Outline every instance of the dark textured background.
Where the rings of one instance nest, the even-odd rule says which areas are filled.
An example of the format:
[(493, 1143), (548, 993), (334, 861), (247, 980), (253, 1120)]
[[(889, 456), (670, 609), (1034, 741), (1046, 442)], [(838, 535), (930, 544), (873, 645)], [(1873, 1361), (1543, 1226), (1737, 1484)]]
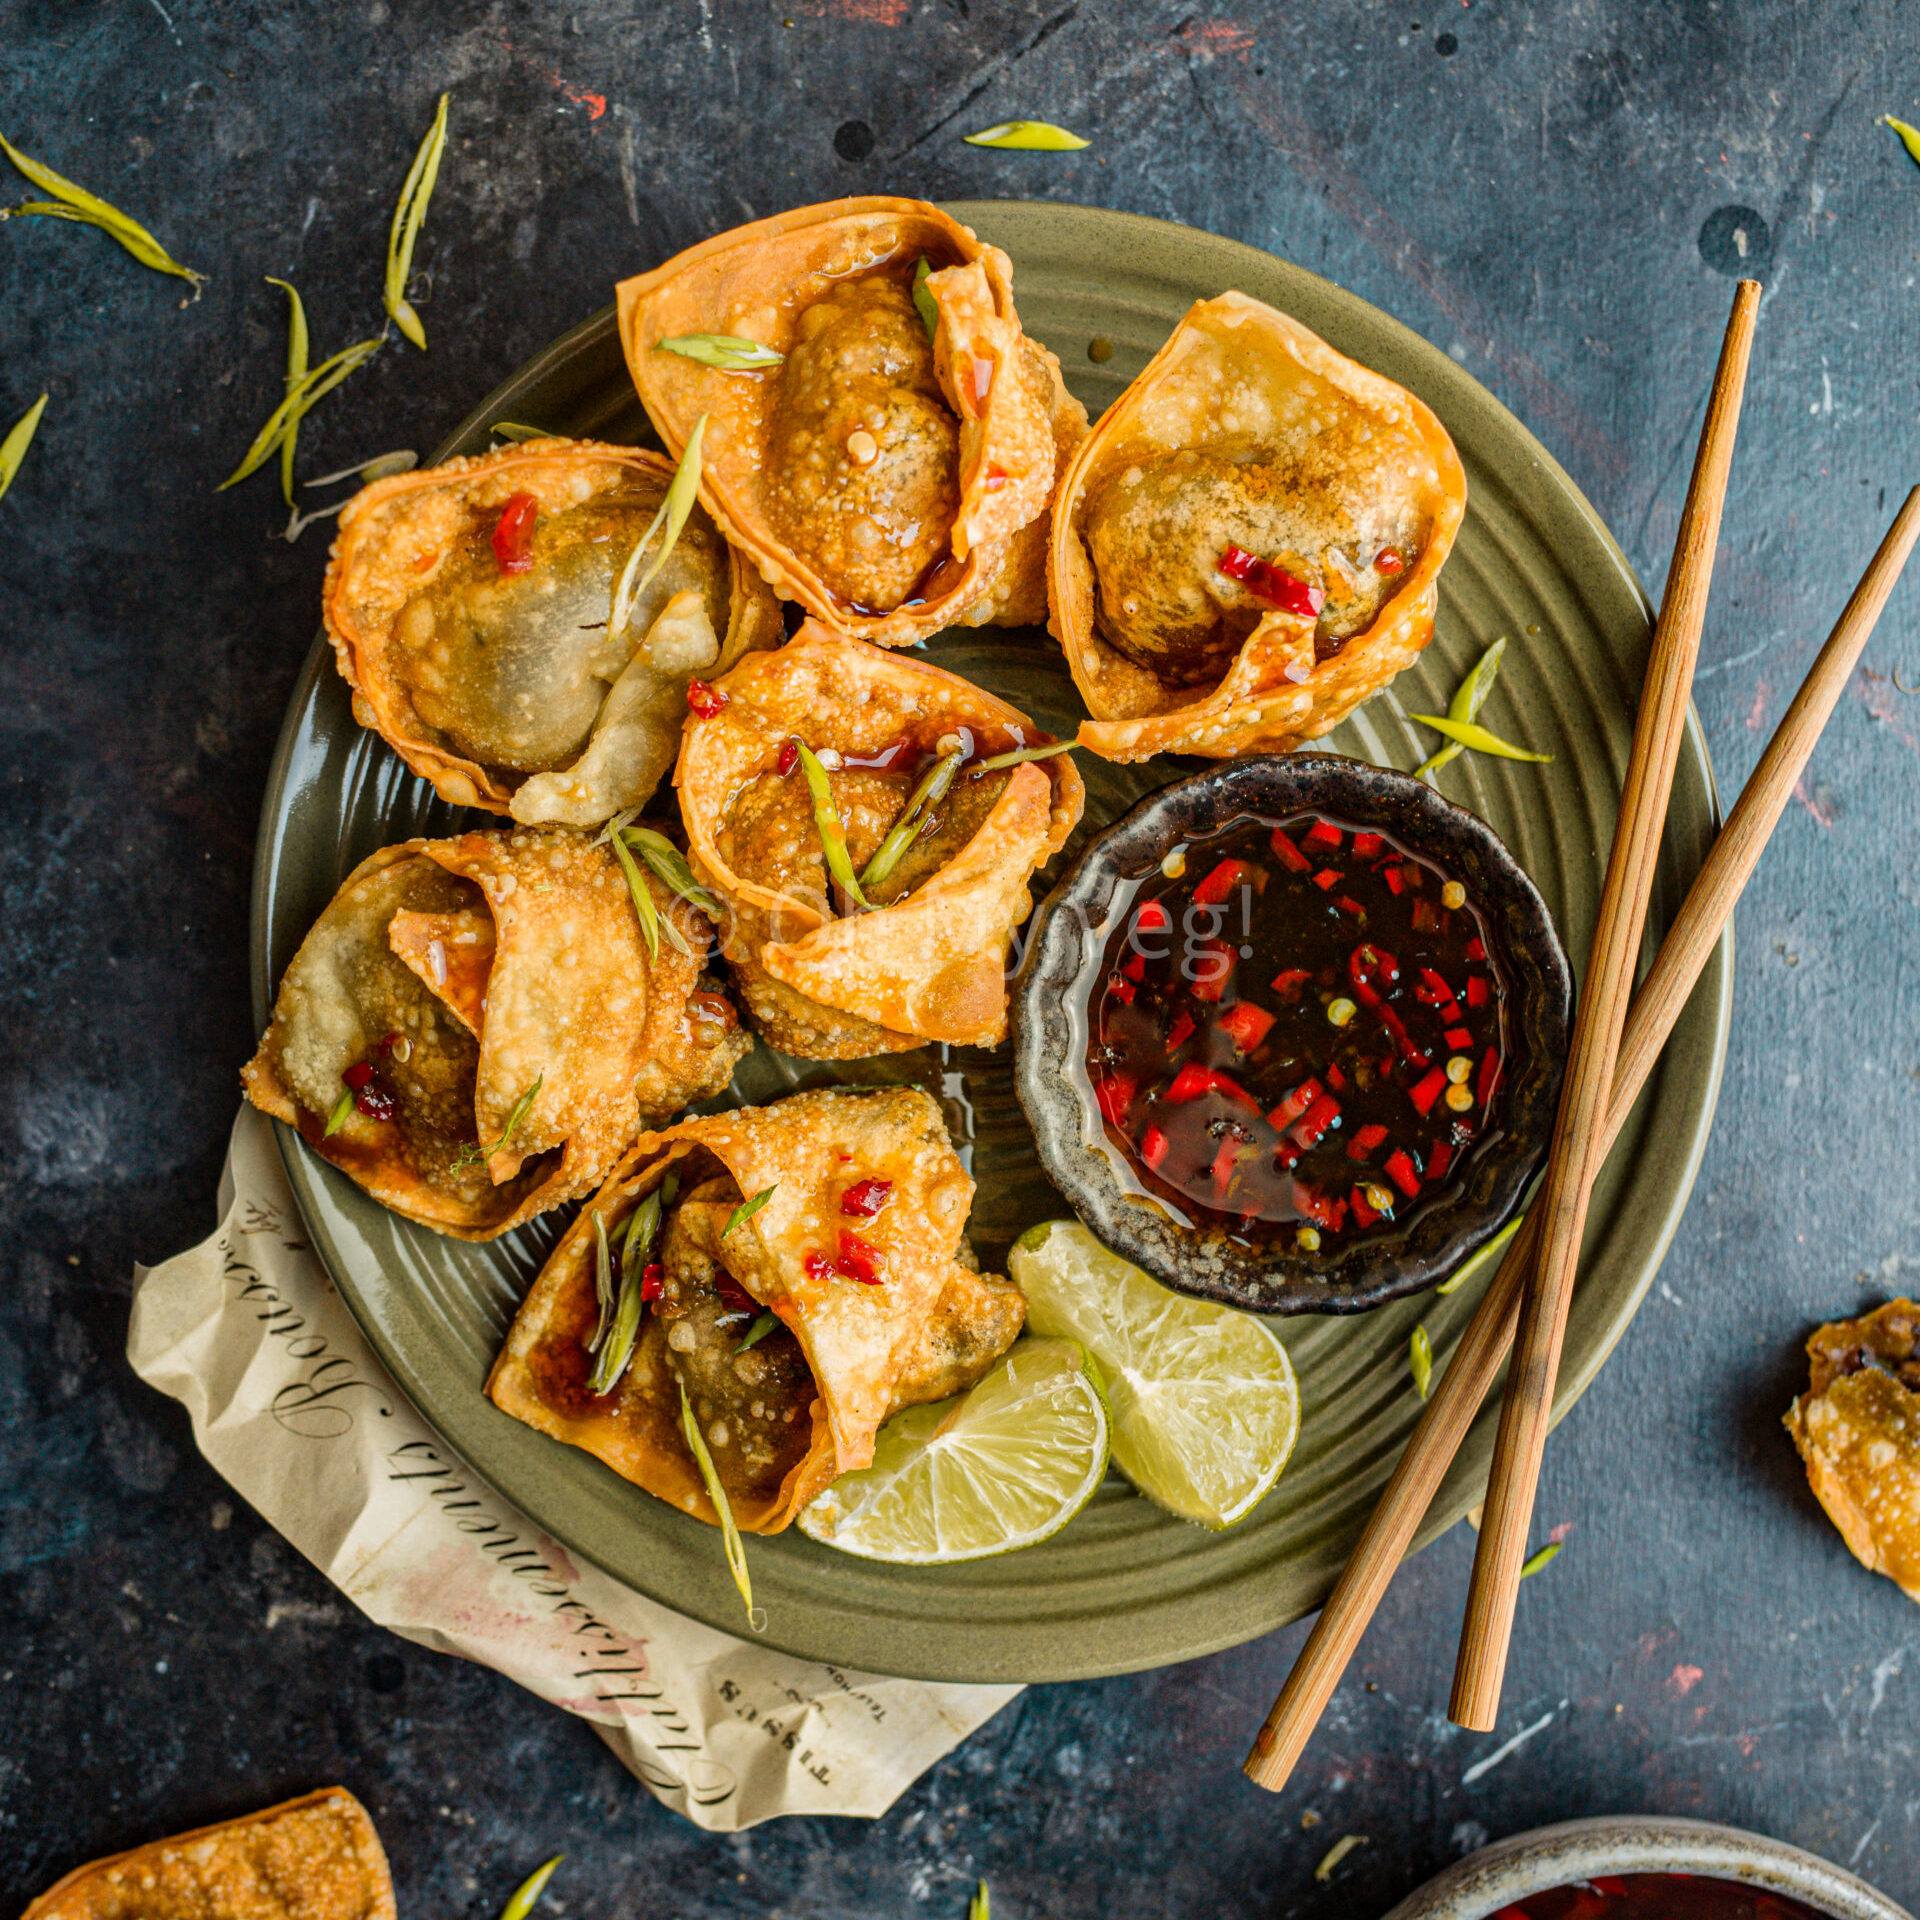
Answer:
[[(212, 283), (195, 306), (95, 234), (41, 220), (0, 226), (0, 421), (52, 391), (40, 437), (0, 513), (5, 1031), (0, 1108), (0, 1906), (87, 1857), (338, 1779), (368, 1801), (390, 1847), (405, 1914), (489, 1914), (532, 1863), (564, 1848), (557, 1915), (958, 1915), (979, 1873), (1005, 1916), (1373, 1914), (1481, 1838), (1580, 1813), (1653, 1808), (1741, 1822), (1816, 1849), (1920, 1904), (1920, 1611), (1852, 1563), (1812, 1502), (1780, 1425), (1809, 1323), (1915, 1284), (1920, 985), (1914, 938), (1920, 725), (1916, 587), (1900, 592), (1740, 915), (1736, 1025), (1716, 1136), (1684, 1227), (1640, 1320), (1551, 1449), (1540, 1513), (1573, 1529), (1559, 1563), (1525, 1589), (1500, 1735), (1462, 1735), (1443, 1713), (1471, 1540), (1463, 1527), (1406, 1571), (1292, 1787), (1275, 1801), (1236, 1770), (1301, 1630), (1162, 1674), (1029, 1692), (873, 1824), (798, 1821), (713, 1840), (655, 1807), (587, 1731), (493, 1676), (368, 1627), (203, 1467), (180, 1410), (135, 1382), (121, 1356), (131, 1269), (203, 1234), (250, 1031), (244, 973), (248, 864), (262, 779), (288, 689), (313, 633), (325, 530), (287, 548), (271, 478), (212, 493), (277, 393), (285, 333), (274, 273), (302, 286), (321, 354), (375, 329), (391, 198), (440, 89), (453, 90), (453, 135), (422, 249), (430, 355), (393, 345), (317, 413), (301, 443), (309, 474), (401, 444), (426, 449), (503, 373), (607, 299), (612, 281), (725, 224), (843, 191), (1060, 197), (1187, 221), (1270, 248), (1334, 278), (1446, 347), (1539, 433), (1590, 494), (1657, 592), (1739, 251), (1768, 286), (1697, 697), (1724, 786), (1742, 780), (1898, 497), (1920, 468), (1920, 174), (1874, 116), (1920, 117), (1920, 14), (1911, 5), (1682, 0), (1261, 4), (1221, 15), (1130, 0), (1001, 7), (982, 0), (673, 0), (620, 7), (205, 0), (0, 0), (0, 132), (144, 218)], [(1019, 113), (1062, 120), (1094, 138), (1078, 156), (989, 154), (957, 135)], [(1311, 1868), (1343, 1832), (1369, 1836), (1327, 1887)], [(1469, 1767), (1549, 1716), (1521, 1749), (1467, 1784)]]

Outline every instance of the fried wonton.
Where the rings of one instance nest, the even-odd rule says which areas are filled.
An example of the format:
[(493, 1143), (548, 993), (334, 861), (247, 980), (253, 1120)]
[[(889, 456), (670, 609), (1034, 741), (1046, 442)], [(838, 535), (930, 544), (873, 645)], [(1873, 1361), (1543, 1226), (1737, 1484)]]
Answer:
[[(871, 1463), (878, 1426), (896, 1410), (948, 1397), (975, 1384), (1013, 1341), (1024, 1322), (1025, 1298), (1008, 1279), (979, 1272), (963, 1233), (974, 1192), (932, 1099), (916, 1088), (869, 1092), (826, 1090), (798, 1094), (768, 1106), (689, 1120), (641, 1139), (555, 1249), (521, 1307), (488, 1382), (488, 1395), (516, 1419), (592, 1453), (636, 1485), (711, 1524), (718, 1519), (680, 1425), (684, 1389), (737, 1525), (745, 1532), (776, 1533), (840, 1473)], [(641, 1202), (658, 1192), (664, 1201), (656, 1239), (635, 1253), (655, 1282), (629, 1362), (605, 1394), (594, 1394), (597, 1213), (619, 1249)], [(763, 1310), (778, 1323), (743, 1351), (743, 1342)], [(745, 1203), (764, 1193), (764, 1202), (733, 1224)]]
[[(784, 649), (751, 656), (715, 687), (726, 704), (688, 723), (676, 777), (695, 872), (731, 909), (722, 940), (751, 1023), (778, 1050), (812, 1060), (861, 1057), (936, 1042), (994, 1046), (1007, 1032), (1006, 956), (1013, 931), (1031, 910), (1030, 876), (1062, 847), (1083, 809), (1084, 786), (1068, 755), (996, 770), (972, 771), (973, 764), (1045, 739), (1018, 710), (945, 671), (844, 638), (809, 621)], [(856, 875), (865, 868), (904, 812), (919, 779), (941, 754), (964, 753), (962, 768), (888, 878), (866, 894), (875, 911), (834, 897), (813, 801), (794, 741), (820, 753)]]
[(1823, 1325), (1806, 1343), (1812, 1369), (1809, 1391), (1793, 1403), (1785, 1422), (1803, 1458), (1813, 1491), (1861, 1565), (1892, 1578), (1910, 1598), (1920, 1602), (1920, 1305), (1904, 1298), (1891, 1301), (1861, 1319)]
[(388, 1865), (380, 1840), (363, 1806), (338, 1787), (323, 1789), (246, 1816), (176, 1836), (82, 1866), (69, 1873), (29, 1906), (22, 1920), (394, 1920), (396, 1908)]
[[(359, 723), (378, 732), (445, 799), (530, 822), (592, 828), (647, 799), (675, 756), (689, 679), (722, 673), (746, 651), (780, 641), (779, 609), (755, 570), (732, 552), (705, 512), (695, 509), (618, 632), (609, 631), (613, 584), (663, 502), (674, 468), (658, 454), (630, 448), (547, 438), (372, 483), (343, 512), (323, 595), (324, 620)], [(658, 553), (663, 531), (655, 531), (642, 572)]]
[[(1056, 357), (1021, 332), (1006, 256), (926, 202), (873, 196), (802, 208), (714, 237), (619, 287), (620, 336), (646, 411), (676, 456), (705, 415), (701, 500), (735, 546), (752, 557), (773, 589), (837, 631), (889, 646), (911, 645), (952, 624), (1028, 624), (1042, 617), (1045, 520), (1059, 468), (1086, 430), (1085, 410), (1065, 391)], [(782, 357), (773, 367), (744, 371), (704, 364), (660, 344), (695, 335), (747, 340)]]
[(1194, 305), (1164, 347), (1097, 423), (1062, 479), (1052, 522), (1049, 581), (1052, 624), (1091, 715), (1078, 737), (1093, 752), (1121, 761), (1178, 751), (1218, 758), (1288, 748), (1324, 734), (1413, 660), (1432, 636), (1438, 575), (1465, 512), (1466, 478), (1449, 436), (1429, 409), (1405, 389), (1343, 357), (1297, 322), (1235, 291)]
[(703, 916), (647, 875), (662, 929), (657, 952), (650, 955), (621, 869), (609, 847), (567, 830), (522, 828), (395, 845), (362, 861), (309, 932), (283, 977), (271, 1024), (242, 1081), (253, 1104), (298, 1129), (311, 1147), (396, 1213), (458, 1238), (488, 1240), (557, 1205), (595, 1190), (639, 1131), (722, 1089), (750, 1043), (704, 968), (712, 928)]

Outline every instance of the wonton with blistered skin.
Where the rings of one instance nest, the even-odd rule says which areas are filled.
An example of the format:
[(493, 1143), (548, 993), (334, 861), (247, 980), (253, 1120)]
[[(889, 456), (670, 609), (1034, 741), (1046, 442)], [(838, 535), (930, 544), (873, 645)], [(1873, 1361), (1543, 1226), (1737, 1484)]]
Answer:
[[(379, 481), (363, 489), (343, 512), (323, 595), (324, 620), (360, 724), (378, 732), (444, 799), (535, 823), (591, 828), (648, 799), (676, 753), (689, 679), (723, 673), (747, 650), (779, 644), (781, 624), (771, 593), (697, 506), (618, 633), (608, 631), (614, 583), (662, 504), (675, 469), (655, 452), (549, 438)], [(655, 531), (642, 572), (658, 554), (665, 528)]]
[(922, 772), (940, 753), (961, 749), (980, 760), (1042, 740), (1023, 713), (954, 675), (808, 624), (779, 652), (753, 655), (715, 686), (715, 711), (689, 721), (676, 774), (694, 872), (730, 908), (723, 944), (750, 1022), (779, 1051), (809, 1059), (858, 1058), (930, 1042), (993, 1046), (1007, 1035), (1006, 957), (1013, 932), (1031, 910), (1030, 877), (1059, 850), (1081, 815), (1085, 789), (1068, 755), (977, 773), (962, 769), (889, 877), (867, 894), (874, 911), (836, 897), (810, 792), (790, 742), (820, 753), (856, 875), (871, 859), (903, 813)]
[[(514, 1418), (592, 1453), (633, 1483), (710, 1524), (719, 1518), (679, 1425), (684, 1390), (737, 1525), (745, 1532), (776, 1533), (839, 1474), (871, 1463), (878, 1426), (897, 1410), (950, 1397), (976, 1383), (1020, 1333), (1025, 1299), (1008, 1279), (979, 1272), (963, 1233), (974, 1192), (932, 1098), (915, 1088), (871, 1092), (816, 1090), (761, 1107), (694, 1119), (641, 1139), (555, 1249), (520, 1309), (488, 1382), (488, 1395)], [(616, 1247), (646, 1196), (668, 1192), (654, 1257), (660, 1271), (628, 1364), (605, 1395), (592, 1392), (597, 1212)], [(741, 1351), (760, 1313), (772, 1314), (776, 1327)], [(743, 1202), (771, 1189), (766, 1202), (726, 1231)]]
[(1807, 1342), (1812, 1374), (1808, 1392), (1793, 1403), (1785, 1422), (1804, 1460), (1812, 1489), (1860, 1564), (1893, 1579), (1910, 1597), (1920, 1602), (1920, 1304), (1896, 1298), (1863, 1318), (1821, 1326)]
[[(1086, 431), (1086, 412), (1065, 390), (1056, 357), (1021, 332), (1006, 256), (927, 203), (875, 196), (803, 208), (720, 235), (619, 286), (620, 333), (639, 396), (676, 455), (705, 415), (701, 500), (733, 543), (756, 562), (773, 589), (837, 631), (889, 646), (911, 645), (951, 625), (1030, 624), (1044, 617), (1046, 517), (1059, 469)], [(663, 340), (701, 335), (746, 339), (783, 357), (757, 371), (709, 366), (661, 346)], [(931, 337), (913, 296), (919, 262), (931, 268), (923, 286), (937, 317)]]
[(355, 869), (303, 941), (281, 983), (271, 1024), (242, 1080), (252, 1103), (298, 1129), (310, 1146), (397, 1214), (455, 1237), (483, 1241), (595, 1189), (639, 1131), (722, 1089), (750, 1044), (705, 967), (710, 922), (647, 875), (662, 929), (657, 954), (648, 951), (623, 873), (608, 847), (562, 829), (516, 829), (410, 842), (376, 852)]
[(1294, 320), (1231, 291), (1192, 307), (1171, 338), (1092, 430), (1063, 476), (1053, 512), (1048, 578), (1052, 625), (1091, 717), (1078, 736), (1090, 750), (1117, 761), (1176, 751), (1218, 758), (1288, 748), (1326, 733), (1412, 661), (1432, 636), (1438, 577), (1465, 511), (1465, 475), (1451, 440), (1433, 413), (1408, 391), (1345, 358)]

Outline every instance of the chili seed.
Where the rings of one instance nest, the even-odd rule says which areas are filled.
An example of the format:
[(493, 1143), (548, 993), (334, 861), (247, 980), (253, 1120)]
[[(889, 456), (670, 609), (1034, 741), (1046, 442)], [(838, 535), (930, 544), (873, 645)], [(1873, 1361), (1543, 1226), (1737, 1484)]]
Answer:
[(1449, 1084), (1444, 1098), (1449, 1109), (1458, 1112), (1468, 1111), (1474, 1104), (1472, 1090), (1463, 1083)]
[(1314, 1226), (1304, 1226), (1297, 1231), (1296, 1243), (1300, 1251), (1312, 1253), (1318, 1250), (1321, 1243), (1321, 1236)]
[(1363, 1190), (1368, 1203), (1378, 1214), (1391, 1215), (1395, 1204), (1395, 1197), (1392, 1191), (1381, 1185), (1373, 1183), (1367, 1183)]
[(1186, 868), (1185, 849), (1184, 844), (1171, 849), (1163, 858), (1160, 865), (1163, 876), (1173, 879), (1179, 879), (1184, 873)]
[(1472, 1071), (1472, 1060), (1466, 1055), (1455, 1055), (1447, 1061), (1445, 1070), (1448, 1081), (1454, 1085), (1461, 1085), (1470, 1078)]
[(1466, 900), (1466, 890), (1463, 884), (1457, 881), (1447, 881), (1443, 886), (1441, 892), (1441, 904), (1448, 909), (1457, 909), (1463, 906)]
[(1343, 1028), (1350, 1023), (1357, 1013), (1356, 1003), (1350, 999), (1342, 997), (1331, 1001), (1327, 1008), (1327, 1016), (1333, 1025)]

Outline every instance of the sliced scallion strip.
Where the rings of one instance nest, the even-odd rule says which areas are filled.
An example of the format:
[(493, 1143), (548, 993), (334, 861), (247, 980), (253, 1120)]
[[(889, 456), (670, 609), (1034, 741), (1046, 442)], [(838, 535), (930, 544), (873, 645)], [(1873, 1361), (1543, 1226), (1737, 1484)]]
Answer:
[(632, 898), (650, 960), (658, 960), (660, 934), (664, 930), (670, 943), (684, 955), (692, 951), (671, 918), (661, 916), (629, 847), (621, 822), (611, 823), (606, 838), (620, 865)]
[[(1482, 655), (1462, 682), (1449, 703), (1448, 718), (1460, 722), (1474, 722), (1493, 686), (1508, 642), (1502, 635)], [(1415, 769), (1415, 778), (1425, 778), (1438, 772), (1465, 750), (1461, 742), (1449, 741)]]
[(1444, 1282), (1434, 1289), (1436, 1296), (1449, 1295), (1455, 1291), (1468, 1279), (1498, 1258), (1518, 1231), (1526, 1216), (1521, 1215), (1470, 1257)]
[(21, 465), (48, 403), (48, 394), (44, 393), (15, 424), (0, 443), (0, 498), (4, 496)]
[(1523, 1563), (1519, 1577), (1525, 1579), (1541, 1571), (1558, 1556), (1564, 1543), (1556, 1541), (1550, 1543)]
[(506, 1149), (530, 1112), (544, 1080), (543, 1071), (517, 1100), (509, 1112), (501, 1133), (491, 1149), (482, 1147), (477, 1140), (461, 1148), (451, 1164), (453, 1171), (461, 1171), (478, 1161), (487, 1161)]
[[(702, 469), (702, 444), (709, 415), (702, 413), (696, 420), (663, 502), (632, 550), (616, 582), (611, 599), (608, 629), (610, 638), (626, 630), (635, 603), (674, 548), (698, 494)], [(635, 579), (636, 572), (655, 532), (665, 526), (660, 550), (644, 574)]]
[[(308, 374), (310, 338), (307, 317), (301, 296), (290, 282), (267, 276), (267, 283), (283, 288), (289, 299), (287, 364), (285, 378), (285, 392), (291, 396)], [(290, 420), (280, 442), (282, 491), (285, 502), (291, 508), (294, 503), (294, 466), (298, 429), (298, 417)]]
[(772, 1333), (781, 1324), (772, 1312), (763, 1310), (754, 1321), (746, 1335), (735, 1350), (736, 1354), (746, 1352)]
[(1433, 1365), (1433, 1355), (1430, 1337), (1424, 1323), (1413, 1328), (1409, 1344), (1409, 1362), (1413, 1380), (1420, 1399), (1426, 1401), (1430, 1395)]
[(728, 371), (755, 371), (783, 365), (785, 355), (745, 337), (716, 334), (696, 334), (661, 339), (655, 343), (656, 350), (667, 351), (715, 368)]
[(616, 1301), (616, 1293), (613, 1262), (603, 1210), (596, 1208), (592, 1214), (595, 1237), (595, 1285), (598, 1313), (594, 1332), (588, 1343), (588, 1352), (597, 1353), (603, 1341)]
[(991, 1920), (990, 1907), (990, 1895), (987, 1883), (981, 1879), (969, 1903), (968, 1920)]
[(19, 215), (59, 217), (95, 226), (109, 234), (140, 263), (156, 271), (185, 279), (198, 290), (207, 278), (175, 261), (160, 242), (140, 223), (44, 164), (26, 156), (0, 135), (0, 148), (20, 172), (53, 197), (53, 203), (30, 203), (3, 211), (6, 217)]
[(727, 1496), (694, 1415), (685, 1387), (680, 1385), (680, 1430), (692, 1454), (720, 1523), (728, 1566), (747, 1609), (749, 1624), (755, 1633), (765, 1630), (765, 1612), (754, 1605), (751, 1581), (740, 1533), (735, 1522)]
[(825, 767), (811, 748), (796, 740), (800, 764), (807, 783), (829, 873), (850, 899), (864, 911), (876, 910), (866, 898), (853, 868), (843, 826), (833, 796)]
[(1907, 153), (1916, 165), (1920, 165), (1920, 128), (1890, 116), (1882, 116), (1879, 123), (1888, 127), (1900, 140)]
[(1511, 760), (1534, 763), (1551, 763), (1553, 755), (1524, 749), (1502, 739), (1476, 723), (1458, 721), (1448, 717), (1414, 713), (1407, 716), (1472, 750)]
[(339, 1096), (331, 1109), (322, 1138), (330, 1138), (345, 1122), (354, 1107), (355, 1097), (352, 1089), (347, 1089)]
[(322, 488), (353, 479), (367, 483), (411, 471), (418, 466), (419, 455), (413, 449), (402, 449), (380, 455), (366, 461), (302, 482), (302, 487), (309, 490)]
[(762, 1189), (734, 1209), (722, 1231), (723, 1239), (732, 1233), (734, 1229), (759, 1212), (772, 1198), (777, 1190), (777, 1182)]
[(1000, 123), (976, 133), (963, 136), (964, 143), (1006, 150), (1051, 151), (1072, 151), (1086, 148), (1090, 142), (1055, 124), (1039, 121), (1014, 120)]
[(1046, 746), (1022, 748), (983, 760), (970, 769), (970, 773), (978, 775), (1025, 763), (1048, 759), (1075, 750), (1079, 743), (1075, 740), (1063, 740)]
[(509, 421), (497, 421), (491, 424), (490, 433), (500, 439), (517, 443), (552, 437), (546, 429)]
[(423, 325), (406, 295), (415, 246), (425, 218), (446, 143), (449, 95), (443, 93), (439, 98), (435, 118), (414, 157), (395, 208), (388, 241), (385, 281), (385, 310), (404, 336), (422, 351), (427, 345)]
[(296, 425), (324, 397), (383, 346), (385, 335), (358, 342), (323, 361), (289, 391), (269, 416), (235, 470), (220, 485), (217, 491), (227, 490), (255, 472), (277, 448), (290, 425)]
[(598, 1350), (588, 1382), (589, 1391), (597, 1397), (604, 1397), (613, 1391), (624, 1374), (634, 1351), (644, 1306), (642, 1295), (644, 1269), (637, 1267), (623, 1276), (605, 1340)]
[(548, 1881), (565, 1856), (555, 1856), (543, 1864), (516, 1890), (502, 1910), (499, 1920), (524, 1920), (540, 1897)]
[(944, 756), (919, 780), (904, 809), (860, 875), (862, 888), (876, 888), (886, 882), (920, 832), (924, 820), (951, 788), (964, 758), (958, 751)]
[(642, 858), (664, 885), (711, 921), (716, 923), (722, 918), (722, 907), (717, 898), (697, 881), (685, 857), (677, 847), (663, 835), (646, 828), (630, 827), (623, 829), (624, 840)]
[(912, 299), (930, 341), (936, 337), (939, 319), (938, 306), (927, 284), (932, 270), (927, 259), (923, 256), (916, 264), (912, 285)]

